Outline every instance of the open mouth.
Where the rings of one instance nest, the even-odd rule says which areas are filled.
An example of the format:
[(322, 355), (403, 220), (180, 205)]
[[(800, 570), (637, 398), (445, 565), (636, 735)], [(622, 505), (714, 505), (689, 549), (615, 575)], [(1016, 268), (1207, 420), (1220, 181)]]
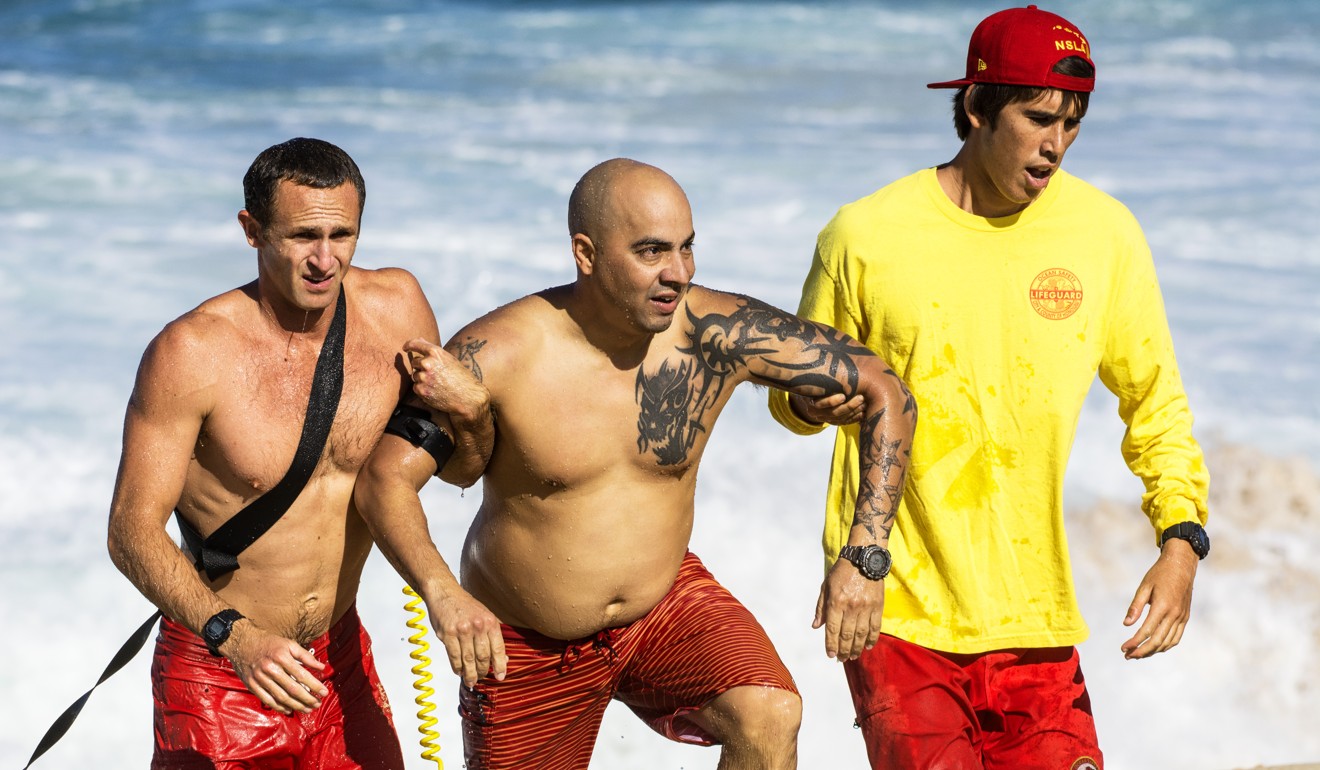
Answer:
[(1028, 167), (1026, 170), (1031, 179), (1040, 186), (1046, 184), (1052, 175), (1054, 168), (1050, 166), (1044, 167)]
[(662, 312), (667, 313), (671, 313), (675, 310), (681, 295), (676, 293), (667, 293), (651, 297), (651, 302)]
[(306, 284), (313, 288), (326, 288), (332, 283), (334, 276), (332, 275), (327, 275), (325, 276), (304, 276), (303, 279)]

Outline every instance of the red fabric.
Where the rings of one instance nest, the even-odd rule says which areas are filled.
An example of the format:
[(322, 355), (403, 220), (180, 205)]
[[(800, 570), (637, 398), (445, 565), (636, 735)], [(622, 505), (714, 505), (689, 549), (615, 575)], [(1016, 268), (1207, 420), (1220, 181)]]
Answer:
[(1034, 770), (1103, 770), (1090, 703), (1075, 648), (1016, 649), (977, 654), (953, 654), (930, 650), (882, 633), (878, 645), (844, 666), (873, 770)]
[(286, 716), (265, 708), (245, 687), (228, 659), (211, 655), (199, 637), (166, 617), (157, 640), (152, 668), (156, 746), (151, 766), (154, 770), (257, 768), (264, 770), (311, 768), (322, 770), (400, 770), (404, 764), (386, 696), (375, 671), (370, 640), (352, 608), (328, 632), (308, 646), (327, 668), (314, 673), (331, 692), (312, 713)]
[(560, 770), (587, 768), (604, 711), (612, 698), (626, 704), (656, 731), (675, 741), (711, 746), (714, 739), (685, 717), (725, 691), (740, 686), (764, 686), (796, 692), (795, 684), (759, 623), (689, 552), (669, 593), (647, 615), (627, 626), (604, 630), (593, 637), (565, 642), (528, 630), (502, 626), (509, 661), (505, 681), (483, 678), (474, 689), (460, 689), (460, 713), (463, 719), (465, 757), (469, 770)]

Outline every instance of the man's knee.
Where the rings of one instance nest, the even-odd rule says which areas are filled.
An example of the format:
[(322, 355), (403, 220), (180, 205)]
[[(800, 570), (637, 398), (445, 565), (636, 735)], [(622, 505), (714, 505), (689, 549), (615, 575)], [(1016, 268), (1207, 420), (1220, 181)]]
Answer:
[(702, 709), (701, 714), (708, 730), (725, 745), (747, 745), (760, 747), (789, 746), (795, 745), (801, 722), (802, 709), (800, 695), (791, 691), (769, 687), (746, 686), (734, 688), (722, 694)]

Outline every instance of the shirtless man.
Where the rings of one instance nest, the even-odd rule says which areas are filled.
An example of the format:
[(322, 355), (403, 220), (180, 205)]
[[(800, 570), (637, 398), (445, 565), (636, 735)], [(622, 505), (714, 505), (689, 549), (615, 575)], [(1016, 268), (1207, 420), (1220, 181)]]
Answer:
[[(446, 480), (472, 484), (485, 464), (492, 438), (483, 389), (461, 365), (446, 366), (432, 310), (413, 276), (400, 269), (365, 270), (351, 267), (366, 191), (361, 175), (349, 155), (322, 140), (294, 139), (262, 152), (244, 178), (245, 208), (237, 216), (259, 264), (257, 280), (208, 300), (168, 325), (146, 349), (127, 410), (122, 457), (109, 519), (109, 551), (117, 567), (165, 614), (152, 667), (156, 742), (152, 768), (211, 766), (231, 762), (246, 767), (401, 768), (403, 763), (385, 695), (375, 674), (369, 643), (352, 605), (372, 540), (352, 504), (352, 485), (412, 376), (402, 360), (403, 348), (428, 352), (429, 382), (448, 385), (430, 404), (454, 416), (436, 418), (456, 434), (457, 452), (445, 469)], [(176, 510), (183, 530), (205, 537), (280, 482), (298, 446), (318, 358), (340, 303), (345, 303), (342, 397), (309, 481), (275, 525), (240, 554), (240, 569), (213, 579), (194, 566), (196, 554), (183, 551), (166, 534), (167, 519)]]
[[(387, 435), (360, 476), (355, 499), (384, 553), (424, 599), (454, 669), (466, 685), (459, 694), (468, 768), (586, 768), (603, 712), (611, 698), (624, 702), (659, 732), (676, 741), (723, 745), (719, 768), (795, 768), (800, 701), (790, 677), (758, 622), (688, 553), (697, 469), (710, 432), (736, 384), (748, 380), (805, 394), (863, 395), (866, 455), (852, 544), (880, 546), (900, 493), (916, 412), (902, 384), (881, 359), (828, 327), (811, 324), (750, 298), (692, 285), (694, 232), (688, 200), (675, 181), (658, 168), (617, 158), (589, 170), (569, 199), (569, 225), (577, 280), (515, 301), (473, 322), (451, 339), (449, 348), (488, 387), (499, 437), (484, 477), (484, 500), (463, 547), (461, 587), (430, 540), (417, 492), (435, 469), (427, 453)], [(827, 626), (826, 650), (842, 659), (855, 657), (878, 636), (884, 584), (842, 561), (822, 587), (816, 622)]]

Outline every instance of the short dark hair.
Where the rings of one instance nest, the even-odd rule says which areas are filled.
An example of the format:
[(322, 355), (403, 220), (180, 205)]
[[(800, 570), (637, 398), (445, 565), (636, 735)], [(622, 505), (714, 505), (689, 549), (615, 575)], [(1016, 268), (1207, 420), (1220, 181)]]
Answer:
[(360, 216), (365, 204), (365, 182), (358, 167), (351, 157), (340, 148), (324, 140), (298, 137), (270, 147), (258, 155), (243, 178), (244, 206), (248, 213), (265, 227), (269, 224), (276, 191), (281, 181), (289, 181), (295, 184), (320, 189), (334, 188), (351, 181), (358, 192)]
[[(985, 83), (976, 85), (971, 98), (972, 111), (987, 121), (993, 129), (1001, 111), (1010, 104), (1034, 101), (1051, 89), (1046, 88)], [(964, 98), (970, 86), (963, 86), (957, 90), (953, 98), (954, 125), (959, 139), (964, 141), (970, 133), (971, 123), (964, 105)], [(1077, 77), (1094, 77), (1094, 67), (1082, 57), (1071, 56), (1060, 60), (1051, 70), (1056, 73)], [(1065, 91), (1063, 93), (1068, 107), (1073, 108), (1076, 118), (1083, 118), (1089, 105), (1089, 92)]]

